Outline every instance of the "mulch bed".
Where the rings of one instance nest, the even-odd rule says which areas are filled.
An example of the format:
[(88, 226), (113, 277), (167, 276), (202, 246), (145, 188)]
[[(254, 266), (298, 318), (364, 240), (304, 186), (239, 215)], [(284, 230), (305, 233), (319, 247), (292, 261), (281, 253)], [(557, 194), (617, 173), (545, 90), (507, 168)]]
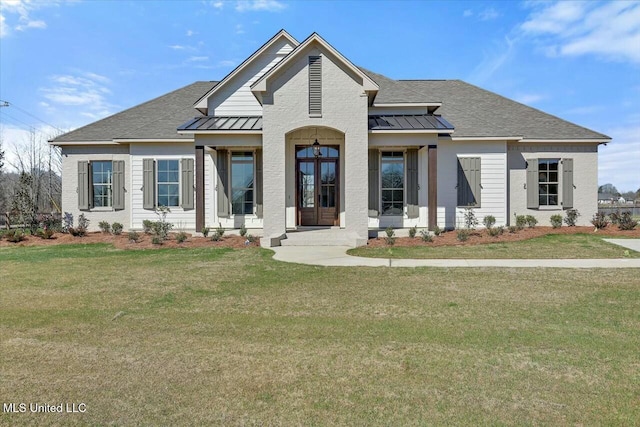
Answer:
[[(75, 237), (68, 234), (56, 233), (51, 240), (28, 235), (24, 241), (17, 243), (0, 240), (0, 247), (15, 246), (44, 246), (66, 244), (77, 244), (108, 243), (119, 249), (150, 249), (173, 248), (200, 248), (205, 247), (242, 248), (259, 246), (258, 240), (248, 244), (245, 237), (234, 235), (224, 236), (221, 241), (215, 242), (208, 238), (190, 235), (185, 242), (181, 243), (176, 242), (174, 233), (161, 245), (153, 245), (152, 236), (140, 233), (140, 241), (136, 243), (130, 241), (126, 232), (118, 236), (99, 232), (92, 232), (83, 237)], [(595, 233), (600, 236), (615, 238), (640, 238), (640, 227), (630, 231), (623, 231), (614, 226), (610, 226), (603, 230), (596, 230), (592, 227), (563, 227), (555, 229), (551, 227), (544, 227), (526, 228), (511, 234), (507, 229), (501, 236), (492, 237), (484, 230), (475, 230), (466, 242), (458, 241), (456, 231), (443, 232), (440, 236), (434, 236), (433, 241), (429, 243), (423, 242), (419, 234), (415, 238), (403, 237), (397, 237), (394, 246), (417, 246), (421, 245), (436, 246), (467, 246), (491, 243), (511, 242), (525, 240), (550, 234), (562, 234)], [(373, 238), (368, 241), (368, 247), (386, 247), (387, 243), (384, 238)]]
[(127, 231), (118, 236), (110, 234), (98, 232), (90, 232), (86, 236), (80, 237), (75, 237), (69, 234), (59, 233), (54, 234), (53, 239), (44, 239), (37, 237), (28, 235), (24, 241), (18, 243), (14, 243), (4, 240), (0, 240), (0, 247), (13, 246), (44, 246), (66, 244), (79, 244), (108, 243), (119, 249), (151, 249), (174, 248), (194, 248), (211, 247), (238, 248), (255, 247), (260, 245), (258, 240), (247, 245), (247, 238), (236, 235), (223, 236), (222, 240), (216, 242), (212, 241), (210, 237), (206, 238), (202, 237), (189, 235), (186, 241), (179, 243), (175, 240), (175, 234), (171, 233), (168, 239), (161, 245), (156, 245), (152, 243), (152, 236), (139, 232), (140, 239), (137, 243), (129, 241)]
[[(467, 246), (491, 243), (499, 243), (525, 240), (550, 234), (561, 234), (594, 233), (599, 236), (615, 238), (640, 238), (640, 228), (628, 231), (619, 230), (616, 226), (610, 226), (605, 229), (600, 230), (596, 230), (591, 226), (583, 226), (554, 228), (543, 226), (531, 228), (527, 228), (511, 233), (506, 228), (502, 235), (494, 237), (489, 235), (484, 229), (473, 231), (468, 240), (464, 242), (457, 240), (457, 231), (451, 231), (444, 232), (439, 236), (434, 236), (433, 241), (428, 243), (423, 241), (418, 233), (415, 238), (403, 237), (397, 237), (394, 246), (403, 246), (403, 247), (424, 245), (433, 246)], [(369, 239), (367, 247), (388, 247), (384, 237), (375, 238)]]

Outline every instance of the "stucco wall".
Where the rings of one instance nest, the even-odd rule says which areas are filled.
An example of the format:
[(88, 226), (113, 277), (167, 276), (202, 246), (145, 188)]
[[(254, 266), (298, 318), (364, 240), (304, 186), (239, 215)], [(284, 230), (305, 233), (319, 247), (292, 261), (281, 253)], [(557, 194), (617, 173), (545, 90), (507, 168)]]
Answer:
[[(550, 226), (550, 216), (558, 213), (564, 217), (566, 213), (562, 206), (534, 209), (527, 209), (526, 170), (526, 160), (533, 159), (552, 158), (556, 159), (573, 158), (573, 176), (574, 188), (573, 192), (574, 208), (579, 211), (578, 225), (590, 225), (590, 221), (597, 210), (598, 169), (597, 164), (597, 144), (584, 145), (570, 144), (523, 144), (509, 144), (508, 149), (509, 183), (509, 219), (511, 224), (515, 223), (515, 215), (533, 215), (538, 219), (539, 225)], [(562, 192), (562, 180), (558, 190)], [(562, 200), (562, 193), (559, 199)]]
[[(277, 239), (286, 232), (286, 194), (282, 189), (286, 188), (286, 133), (307, 126), (322, 126), (332, 128), (345, 134), (344, 162), (344, 172), (349, 177), (344, 184), (345, 204), (345, 228), (361, 239), (366, 239), (368, 234), (367, 221), (368, 208), (367, 179), (368, 168), (367, 163), (367, 98), (362, 88), (362, 82), (341, 68), (338, 61), (316, 44), (312, 45), (281, 74), (275, 77), (263, 101), (264, 197), (264, 237), (261, 244), (268, 246), (278, 243)], [(308, 55), (322, 55), (322, 117), (309, 117), (308, 106)]]
[[(99, 221), (118, 222), (124, 225), (125, 230), (130, 227), (130, 219), (131, 205), (129, 195), (131, 189), (129, 151), (129, 145), (103, 145), (101, 146), (62, 146), (62, 183), (61, 208), (63, 212), (68, 212), (72, 214), (76, 225), (79, 214), (84, 214), (89, 221), (89, 230), (94, 231), (98, 230)], [(88, 211), (79, 211), (78, 206), (78, 161), (115, 161), (118, 160), (125, 161), (125, 210), (113, 210), (113, 208), (95, 208)]]

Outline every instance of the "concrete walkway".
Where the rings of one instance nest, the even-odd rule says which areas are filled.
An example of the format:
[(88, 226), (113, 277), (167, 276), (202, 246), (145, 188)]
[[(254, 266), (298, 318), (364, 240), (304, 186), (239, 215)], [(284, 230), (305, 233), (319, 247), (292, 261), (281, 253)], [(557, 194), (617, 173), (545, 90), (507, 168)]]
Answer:
[[(564, 268), (640, 268), (640, 258), (608, 259), (394, 259), (355, 257), (345, 254), (349, 247), (341, 246), (307, 246), (285, 247), (271, 247), (275, 252), (274, 259), (286, 262), (324, 266), (358, 266), (381, 267), (498, 267), (521, 268), (541, 267)], [(611, 242), (640, 252), (640, 239), (604, 239)]]

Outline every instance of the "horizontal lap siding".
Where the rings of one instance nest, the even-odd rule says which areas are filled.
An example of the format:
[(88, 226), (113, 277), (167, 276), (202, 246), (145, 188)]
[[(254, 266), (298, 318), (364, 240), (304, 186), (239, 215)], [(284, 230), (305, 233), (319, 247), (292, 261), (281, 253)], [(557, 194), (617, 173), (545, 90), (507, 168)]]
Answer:
[(269, 49), (250, 66), (243, 70), (230, 81), (217, 93), (209, 100), (209, 114), (214, 115), (262, 115), (262, 107), (251, 91), (250, 86), (286, 56), (293, 49), (290, 44), (282, 41)]
[[(195, 149), (193, 143), (187, 143), (165, 144), (131, 144), (131, 203), (132, 207), (131, 214), (131, 227), (137, 229), (142, 229), (142, 221), (146, 219), (156, 221), (158, 217), (153, 210), (143, 209), (143, 192), (141, 189), (143, 186), (143, 159), (150, 158), (157, 160), (172, 159), (179, 160), (183, 158), (190, 158), (195, 160)], [(167, 221), (173, 224), (175, 230), (182, 228), (186, 230), (195, 230), (195, 209), (185, 210), (178, 206), (170, 208), (171, 212), (167, 216)]]
[(498, 141), (494, 142), (479, 141), (470, 143), (452, 142), (439, 142), (438, 147), (438, 223), (439, 227), (461, 227), (464, 223), (464, 208), (457, 208), (457, 157), (481, 157), (481, 207), (473, 209), (481, 227), (484, 216), (491, 215), (495, 217), (497, 225), (505, 225), (507, 220), (506, 191), (507, 193), (506, 172), (506, 143)]

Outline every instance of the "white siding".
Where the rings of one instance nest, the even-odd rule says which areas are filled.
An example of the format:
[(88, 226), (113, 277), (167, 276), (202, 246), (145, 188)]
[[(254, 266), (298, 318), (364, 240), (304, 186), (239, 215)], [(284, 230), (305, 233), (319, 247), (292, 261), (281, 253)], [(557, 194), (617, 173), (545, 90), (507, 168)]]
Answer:
[[(515, 215), (532, 215), (536, 217), (540, 226), (549, 226), (551, 215), (559, 214), (565, 217), (566, 212), (561, 206), (555, 207), (541, 207), (537, 209), (527, 209), (526, 170), (526, 160), (531, 159), (554, 158), (560, 159), (565, 158), (573, 158), (573, 180), (574, 186), (573, 195), (574, 207), (580, 214), (577, 225), (590, 225), (590, 221), (598, 209), (597, 204), (598, 175), (597, 164), (597, 145), (560, 144), (552, 144), (522, 145), (510, 144), (508, 154), (509, 176), (509, 214), (511, 223), (515, 223)], [(560, 180), (559, 193), (562, 201), (562, 184)], [(558, 178), (562, 181), (562, 173)]]
[[(131, 172), (132, 182), (130, 195), (131, 199), (131, 228), (137, 229), (141, 229), (143, 220), (147, 219), (155, 221), (158, 217), (153, 210), (149, 210), (143, 209), (143, 158), (164, 159), (177, 159), (188, 158), (195, 159), (195, 152), (193, 142), (187, 142), (185, 143), (158, 144), (148, 143), (130, 144), (131, 164)], [(180, 207), (170, 207), (171, 211), (167, 216), (167, 221), (173, 224), (174, 230), (178, 230), (182, 229), (191, 231), (195, 230), (195, 209), (185, 211)]]
[(130, 221), (131, 203), (127, 193), (125, 193), (125, 210), (114, 210), (110, 208), (95, 208), (88, 211), (79, 211), (78, 206), (78, 161), (108, 161), (120, 160), (125, 161), (125, 188), (128, 193), (131, 189), (131, 183), (129, 171), (130, 159), (128, 145), (105, 145), (103, 146), (62, 146), (62, 211), (72, 213), (76, 225), (80, 214), (84, 214), (89, 221), (89, 230), (94, 231), (98, 230), (99, 221), (118, 222), (124, 225), (125, 230), (130, 228)]
[(209, 115), (219, 115), (223, 116), (242, 115), (249, 115), (258, 116), (262, 115), (262, 107), (253, 94), (250, 89), (251, 85), (274, 66), (282, 60), (293, 48), (290, 43), (282, 39), (268, 49), (252, 63), (230, 80), (226, 82), (224, 87), (213, 95), (208, 100), (208, 105)]
[(496, 217), (496, 225), (507, 225), (507, 170), (506, 141), (482, 141), (460, 142), (440, 141), (438, 145), (438, 225), (443, 228), (464, 227), (464, 209), (457, 208), (457, 157), (481, 157), (481, 206), (475, 209), (476, 217), (481, 227), (483, 218), (488, 215)]

